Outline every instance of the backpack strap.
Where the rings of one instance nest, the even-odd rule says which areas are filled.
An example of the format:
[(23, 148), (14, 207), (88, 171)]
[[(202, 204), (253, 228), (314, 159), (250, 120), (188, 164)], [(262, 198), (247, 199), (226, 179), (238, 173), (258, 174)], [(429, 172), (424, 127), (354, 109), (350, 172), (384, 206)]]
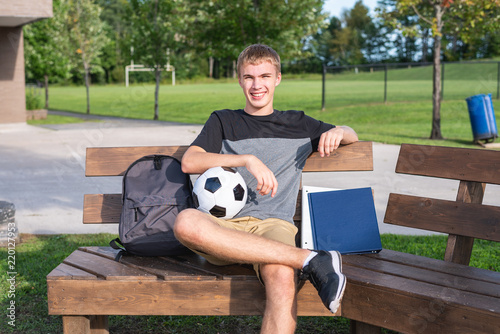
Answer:
[(109, 242), (110, 247), (114, 248), (112, 249), (121, 250), (116, 254), (115, 258), (115, 261), (119, 262), (122, 256), (127, 253), (127, 252), (120, 239), (119, 238), (115, 238)]

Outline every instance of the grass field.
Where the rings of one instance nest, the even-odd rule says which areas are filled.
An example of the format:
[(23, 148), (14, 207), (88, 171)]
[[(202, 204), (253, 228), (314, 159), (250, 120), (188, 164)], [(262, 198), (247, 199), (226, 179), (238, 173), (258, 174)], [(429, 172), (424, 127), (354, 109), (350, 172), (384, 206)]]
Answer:
[[(80, 246), (106, 246), (110, 240), (116, 236), (108, 234), (97, 234), (95, 235), (48, 235), (42, 236), (22, 235), (22, 243), (16, 245), (16, 286), (15, 290), (16, 314), (16, 327), (8, 326), (6, 316), (0, 323), (0, 333), (39, 334), (62, 333), (62, 321), (60, 316), (49, 316), (47, 312), (47, 290), (45, 276), (72, 252)], [(182, 316), (110, 316), (110, 332), (133, 334), (153, 333), (210, 334), (258, 333), (261, 319), (257, 316), (233, 316), (229, 317), (203, 316), (186, 317)], [(447, 239), (442, 236), (418, 236), (382, 235), (382, 244), (384, 248), (435, 258), (443, 258)], [(333, 333), (345, 334), (349, 333), (348, 320), (343, 318), (299, 317), (297, 333), (307, 334), (314, 333)], [(475, 240), (471, 266), (497, 271), (500, 271), (500, 246), (495, 242)], [(2, 292), (9, 289), (7, 261), (1, 261), (0, 288)], [(5, 312), (9, 299), (6, 292), (0, 295), (0, 305)], [(7, 259), (8, 250), (0, 247), (0, 257)]]
[[(278, 109), (301, 109), (311, 116), (333, 124), (348, 124), (358, 132), (360, 139), (392, 144), (411, 143), (450, 146), (475, 147), (472, 143), (473, 137), (465, 97), (470, 96), (464, 93), (462, 99), (445, 99), (442, 104), (441, 115), (441, 127), (445, 140), (437, 141), (427, 139), (431, 131), (432, 103), (429, 91), (430, 83), (422, 79), (389, 81), (389, 101), (396, 101), (383, 104), (383, 84), (373, 80), (337, 80), (327, 82), (327, 89), (334, 97), (333, 102), (327, 103), (325, 111), (321, 111), (321, 81), (319, 76), (314, 78), (283, 80), (276, 90), (274, 106)], [(237, 81), (231, 82), (203, 84), (163, 85), (160, 89), (159, 116), (162, 121), (203, 124), (213, 110), (225, 108), (240, 108), (244, 106), (244, 99)], [(92, 86), (90, 90), (92, 114), (144, 119), (152, 119), (154, 114), (154, 85), (138, 85), (127, 88), (120, 86)], [(53, 87), (50, 91), (50, 108), (55, 109), (73, 111), (81, 113), (86, 111), (85, 87)], [(447, 86), (467, 87), (468, 81), (450, 80)], [(494, 99), (494, 108), (500, 108), (500, 103)], [(403, 101), (404, 93), (409, 100)]]

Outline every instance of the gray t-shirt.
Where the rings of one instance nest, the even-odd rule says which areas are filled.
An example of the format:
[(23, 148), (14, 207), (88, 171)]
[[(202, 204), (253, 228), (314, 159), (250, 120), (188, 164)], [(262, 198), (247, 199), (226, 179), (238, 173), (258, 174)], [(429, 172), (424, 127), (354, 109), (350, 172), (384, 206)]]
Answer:
[(257, 157), (274, 173), (278, 183), (278, 191), (273, 199), (270, 195), (262, 196), (256, 191), (257, 183), (256, 179), (243, 167), (236, 168), (246, 181), (248, 189), (248, 197), (246, 205), (235, 218), (239, 217), (250, 216), (261, 219), (272, 218), (279, 218), (293, 223), (293, 219), (300, 182), (300, 176), (307, 158), (317, 147), (321, 134), (335, 126), (314, 119), (306, 115), (301, 111), (282, 111), (274, 110), (273, 114), (266, 116), (252, 116), (240, 109), (238, 110), (220, 110), (212, 113), (201, 132), (192, 144), (201, 147), (207, 152), (227, 154), (251, 154)]

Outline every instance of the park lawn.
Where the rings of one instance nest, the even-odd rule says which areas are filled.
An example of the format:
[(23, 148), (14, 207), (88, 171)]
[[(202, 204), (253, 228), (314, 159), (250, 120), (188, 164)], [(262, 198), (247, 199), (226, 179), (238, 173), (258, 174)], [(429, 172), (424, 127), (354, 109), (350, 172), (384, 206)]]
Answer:
[[(325, 105), (325, 110), (321, 111), (321, 81), (317, 79), (299, 79), (283, 80), (276, 90), (274, 104), (277, 109), (295, 109), (304, 110), (308, 115), (333, 124), (346, 124), (352, 127), (358, 132), (360, 139), (390, 144), (408, 143), (465, 147), (478, 147), (472, 144), (472, 133), (465, 98), (475, 92), (466, 90), (467, 81), (448, 81), (445, 94), (464, 97), (453, 99), (443, 99), (441, 111), (441, 124), (444, 140), (428, 140), (431, 131), (432, 105), (430, 90), (430, 83), (424, 80), (393, 81), (388, 83), (387, 103), (383, 102), (383, 83), (371, 80), (357, 81), (327, 81), (326, 88), (328, 93)], [(162, 85), (160, 89), (159, 108), (159, 120), (164, 121), (199, 124), (203, 124), (213, 110), (225, 108), (240, 108), (244, 106), (244, 97), (236, 80), (232, 82), (202, 84)], [(92, 86), (90, 90), (91, 114), (142, 119), (154, 119), (154, 85), (134, 85), (128, 88), (116, 85)], [(54, 87), (50, 89), (51, 108), (84, 113), (86, 109), (85, 87)], [(498, 101), (494, 100), (494, 107), (500, 107)]]
[[(71, 253), (79, 247), (86, 246), (107, 246), (109, 241), (117, 236), (109, 234), (81, 235), (21, 235), (22, 242), (17, 244), (15, 249), (16, 263), (16, 328), (8, 325), (6, 319), (0, 323), (0, 333), (60, 333), (62, 329), (62, 320), (60, 316), (49, 316), (47, 310), (47, 297), (46, 276)], [(230, 333), (258, 333), (261, 320), (259, 316), (226, 316), (222, 317), (210, 316), (110, 316), (110, 333), (147, 333)], [(384, 248), (440, 259), (443, 258), (446, 244), (446, 236), (416, 236), (383, 234), (381, 237)], [(299, 317), (297, 332), (305, 334), (314, 333), (349, 333), (348, 320), (344, 318), (312, 317)], [(496, 242), (475, 240), (470, 266), (496, 271), (500, 271), (500, 244)], [(1, 265), (0, 284), (1, 292), (9, 289), (7, 278), (7, 261), (3, 261)], [(0, 305), (6, 308), (9, 299), (6, 292), (0, 296)], [(0, 256), (6, 260), (9, 251), (5, 248), (0, 248)]]

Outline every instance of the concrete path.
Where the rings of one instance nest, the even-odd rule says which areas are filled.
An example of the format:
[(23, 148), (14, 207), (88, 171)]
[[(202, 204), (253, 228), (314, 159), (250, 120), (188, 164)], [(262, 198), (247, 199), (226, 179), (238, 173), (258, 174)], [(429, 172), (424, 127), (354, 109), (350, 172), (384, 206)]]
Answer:
[[(107, 225), (99, 226), (82, 224), (82, 209), (83, 195), (87, 193), (121, 193), (121, 177), (85, 178), (84, 173), (86, 147), (178, 145), (190, 144), (201, 130), (202, 126), (142, 120), (127, 120), (108, 117), (91, 116), (88, 122), (73, 124), (40, 127), (23, 124), (10, 124), (0, 125), (0, 199), (16, 204), (16, 221), (19, 232), (40, 234), (117, 232), (117, 225)], [(458, 186), (458, 182), (446, 180), (430, 180), (423, 177), (396, 175), (394, 171), (400, 146), (374, 143), (374, 172), (350, 172), (332, 173), (327, 177), (316, 173), (304, 175), (303, 185), (343, 188), (373, 187), (375, 195), (375, 204), (381, 233), (417, 234), (421, 231), (393, 226), (382, 223), (389, 193), (396, 192), (454, 200)], [(486, 192), (485, 203), (496, 205), (500, 205), (500, 186), (489, 186)]]

